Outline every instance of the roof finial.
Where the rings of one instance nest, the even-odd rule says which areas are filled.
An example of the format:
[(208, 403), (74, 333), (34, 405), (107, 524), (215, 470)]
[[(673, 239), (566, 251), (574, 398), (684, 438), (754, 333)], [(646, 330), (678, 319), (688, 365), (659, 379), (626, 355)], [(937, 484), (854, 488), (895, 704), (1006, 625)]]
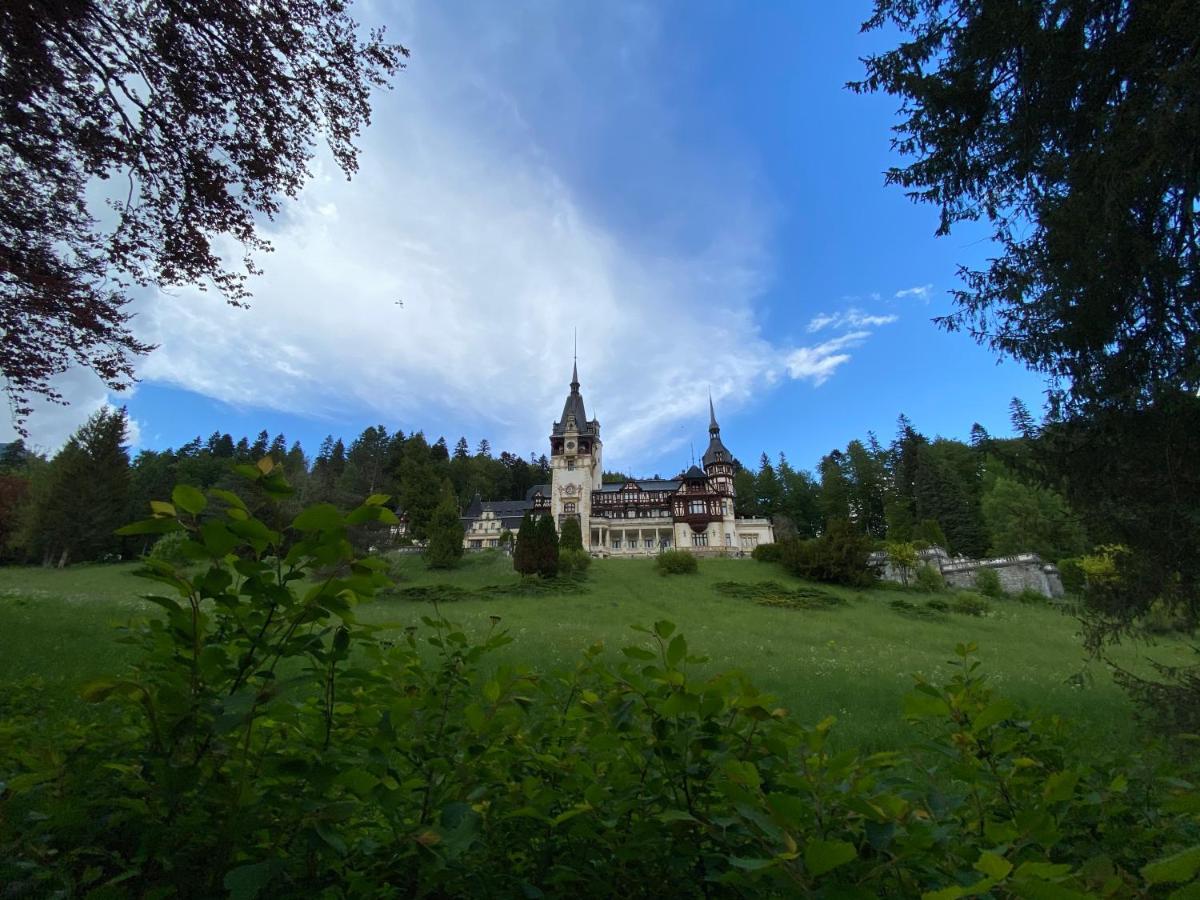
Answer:
[(695, 464), (694, 443), (690, 441), (689, 445), (691, 453), (691, 464), (694, 468)]
[(573, 359), (573, 368), (571, 385), (573, 392), (578, 392), (579, 384), (577, 369), (577, 328), (575, 329)]
[(719, 431), (719, 427), (715, 418), (715, 412), (711, 392), (711, 388), (709, 391), (710, 417), (710, 431)]

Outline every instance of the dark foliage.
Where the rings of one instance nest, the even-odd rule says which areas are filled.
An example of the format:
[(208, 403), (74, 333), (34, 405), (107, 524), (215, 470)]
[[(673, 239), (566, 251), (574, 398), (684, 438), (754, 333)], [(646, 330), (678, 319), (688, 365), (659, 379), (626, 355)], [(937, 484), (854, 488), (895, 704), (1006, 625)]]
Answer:
[[(248, 299), (245, 278), (256, 271), (251, 254), (269, 249), (256, 224), (279, 213), (282, 197), (295, 197), (307, 179), (317, 138), (323, 136), (336, 162), (348, 176), (358, 168), (354, 138), (370, 120), (369, 92), (396, 72), (408, 51), (373, 32), (364, 38), (342, 4), (317, 0), (280, 0), (254, 4), (183, 0), (168, 3), (86, 0), (59, 3), (26, 1), (6, 4), (0, 16), (0, 341), (0, 365), (19, 418), (28, 415), (31, 394), (62, 400), (48, 380), (74, 364), (88, 366), (113, 388), (132, 381), (135, 357), (150, 350), (128, 328), (130, 288), (192, 284), (212, 288), (236, 306)], [(227, 268), (215, 244), (217, 238), (233, 239), (244, 247), (243, 272)], [(97, 185), (103, 182), (106, 213), (89, 208)]]
[(782, 545), (781, 561), (793, 574), (806, 579), (852, 586), (867, 586), (873, 579), (866, 566), (871, 550), (871, 540), (860, 532), (848, 521), (843, 519), (830, 522), (825, 533), (816, 539), (791, 541)]
[(690, 552), (683, 550), (664, 550), (657, 555), (655, 563), (656, 568), (660, 575), (695, 574), (698, 570), (698, 562), (696, 557)]
[(582, 532), (578, 518), (568, 518), (563, 521), (559, 538), (559, 545), (562, 550), (583, 550)]
[(434, 511), (428, 530), (428, 538), (425, 551), (425, 558), (430, 568), (451, 568), (457, 564), (464, 554), (463, 541), (464, 531), (457, 506), (452, 495), (448, 494)]
[(965, 288), (954, 292), (958, 310), (940, 322), (949, 329), (965, 328), (986, 344), (1066, 381), (1066, 398), (1075, 406), (1136, 406), (1200, 388), (1200, 232), (1196, 224), (1200, 163), (1193, 146), (1200, 129), (1200, 67), (1195, 4), (1186, 0), (1035, 3), (1003, 0), (969, 3), (958, 0), (878, 0), (865, 29), (898, 28), (903, 36), (898, 47), (866, 58), (867, 77), (851, 86), (858, 91), (888, 91), (902, 100), (894, 147), (912, 161), (889, 171), (886, 180), (941, 208), (940, 235), (961, 222), (986, 218), (999, 248), (986, 271), (963, 270)]
[(523, 575), (532, 575), (537, 573), (538, 569), (537, 547), (538, 543), (538, 538), (536, 522), (530, 514), (526, 513), (523, 519), (515, 540), (513, 555), (513, 564), (515, 571)]
[(537, 519), (535, 526), (536, 544), (536, 572), (543, 578), (554, 578), (558, 573), (558, 564), (559, 548), (558, 535), (552, 516), (544, 515)]

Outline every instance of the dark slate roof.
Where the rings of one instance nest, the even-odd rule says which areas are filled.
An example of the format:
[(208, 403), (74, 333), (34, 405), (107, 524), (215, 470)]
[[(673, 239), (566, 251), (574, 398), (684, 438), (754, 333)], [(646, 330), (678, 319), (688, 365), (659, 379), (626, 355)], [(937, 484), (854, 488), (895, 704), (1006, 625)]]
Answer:
[(580, 385), (577, 372), (577, 364), (573, 368), (572, 380), (570, 384), (571, 390), (565, 402), (560, 420), (553, 425), (553, 434), (558, 435), (566, 432), (572, 419), (574, 423), (574, 429), (581, 434), (593, 434), (595, 430), (595, 422), (588, 422), (582, 396), (579, 392)]
[(702, 457), (702, 463), (705, 469), (717, 462), (732, 463), (732, 456), (722, 442), (720, 436), (720, 429), (715, 417), (715, 411), (710, 394), (710, 423), (709, 427), (710, 439), (709, 445)]
[(531, 503), (525, 500), (516, 500), (514, 501), (489, 501), (483, 503), (483, 511), (490, 511), (498, 517), (505, 516), (522, 515), (530, 509)]
[(526, 491), (525, 498), (526, 501), (532, 501), (534, 495), (540, 492), (544, 496), (550, 496), (551, 490), (551, 484), (537, 484), (532, 486)]
[(681, 476), (683, 480), (703, 480), (707, 478), (706, 474), (698, 467), (694, 464)]
[[(681, 483), (679, 480), (649, 479), (633, 481), (642, 491), (673, 491), (678, 489)], [(622, 491), (628, 482), (604, 484), (597, 490), (605, 493)]]

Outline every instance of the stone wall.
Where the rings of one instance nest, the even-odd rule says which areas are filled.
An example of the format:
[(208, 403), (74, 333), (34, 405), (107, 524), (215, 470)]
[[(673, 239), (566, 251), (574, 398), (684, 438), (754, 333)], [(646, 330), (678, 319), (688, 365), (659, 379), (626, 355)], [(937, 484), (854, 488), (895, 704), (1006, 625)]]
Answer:
[[(996, 571), (1003, 589), (1010, 594), (1030, 589), (1050, 598), (1060, 598), (1064, 593), (1057, 566), (1044, 562), (1037, 554), (1029, 553), (985, 559), (951, 558), (943, 548), (935, 547), (917, 553), (921, 564), (928, 564), (938, 570), (949, 586), (971, 589), (975, 587), (976, 573), (985, 568)], [(881, 579), (902, 583), (901, 576), (884, 551), (877, 551), (871, 555), (869, 563)]]

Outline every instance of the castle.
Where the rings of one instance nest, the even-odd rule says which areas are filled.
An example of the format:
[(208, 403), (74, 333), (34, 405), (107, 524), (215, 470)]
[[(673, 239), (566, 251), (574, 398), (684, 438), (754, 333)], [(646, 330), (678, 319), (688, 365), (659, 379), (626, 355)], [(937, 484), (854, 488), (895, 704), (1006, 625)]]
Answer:
[(597, 556), (649, 556), (670, 548), (686, 549), (701, 555), (738, 555), (775, 540), (769, 519), (735, 517), (734, 488), (735, 461), (722, 442), (710, 397), (709, 445), (702, 457), (702, 468), (695, 464), (673, 479), (634, 480), (621, 483), (603, 483), (601, 424), (587, 417), (575, 363), (561, 417), (550, 428), (551, 483), (532, 486), (524, 500), (484, 502), (477, 494), (463, 515), (464, 547), (472, 550), (497, 546), (503, 531), (517, 532), (524, 514), (550, 515), (559, 527), (570, 517), (579, 521), (586, 550)]

